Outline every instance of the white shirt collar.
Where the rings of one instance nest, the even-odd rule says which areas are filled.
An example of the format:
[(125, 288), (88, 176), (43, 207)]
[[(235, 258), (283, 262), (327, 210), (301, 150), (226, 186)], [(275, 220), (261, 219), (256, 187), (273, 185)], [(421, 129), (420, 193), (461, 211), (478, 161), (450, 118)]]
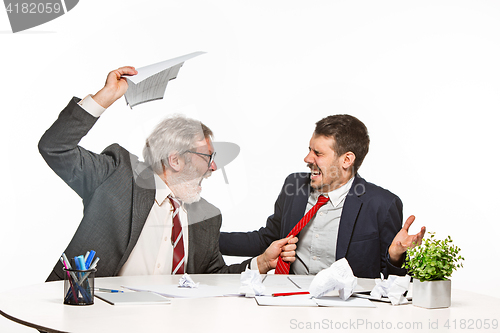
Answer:
[(158, 205), (161, 206), (165, 201), (169, 195), (173, 195), (173, 193), (163, 180), (155, 173), (154, 176), (156, 192), (155, 195), (155, 199)]

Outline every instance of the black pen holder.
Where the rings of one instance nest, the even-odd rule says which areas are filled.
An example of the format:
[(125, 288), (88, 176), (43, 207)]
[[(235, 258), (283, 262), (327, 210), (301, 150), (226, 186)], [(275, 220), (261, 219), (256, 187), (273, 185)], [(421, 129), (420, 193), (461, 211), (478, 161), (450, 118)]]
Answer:
[(64, 304), (71, 305), (90, 305), (94, 304), (94, 281), (96, 269), (83, 270), (71, 269), (64, 269)]

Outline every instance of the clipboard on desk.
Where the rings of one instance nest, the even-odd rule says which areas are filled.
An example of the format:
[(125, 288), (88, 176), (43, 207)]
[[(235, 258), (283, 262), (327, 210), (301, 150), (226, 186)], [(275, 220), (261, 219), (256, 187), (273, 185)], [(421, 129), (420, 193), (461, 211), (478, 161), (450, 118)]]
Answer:
[(145, 305), (168, 304), (172, 302), (167, 298), (152, 292), (127, 292), (123, 293), (95, 293), (94, 296), (112, 305)]

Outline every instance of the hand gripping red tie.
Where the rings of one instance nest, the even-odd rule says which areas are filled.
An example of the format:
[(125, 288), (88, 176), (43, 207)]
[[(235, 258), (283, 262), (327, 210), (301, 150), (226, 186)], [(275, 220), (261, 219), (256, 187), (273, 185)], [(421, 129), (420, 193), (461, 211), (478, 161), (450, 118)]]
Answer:
[[(322, 206), (327, 202), (328, 202), (329, 198), (324, 196), (325, 195), (320, 195), (317, 202), (294, 227), (286, 237), (295, 236), (305, 227), (305, 225), (309, 222), (319, 209)], [(278, 262), (275, 270), (275, 274), (289, 274), (290, 268), (290, 263), (282, 261), (282, 256), (278, 257)]]

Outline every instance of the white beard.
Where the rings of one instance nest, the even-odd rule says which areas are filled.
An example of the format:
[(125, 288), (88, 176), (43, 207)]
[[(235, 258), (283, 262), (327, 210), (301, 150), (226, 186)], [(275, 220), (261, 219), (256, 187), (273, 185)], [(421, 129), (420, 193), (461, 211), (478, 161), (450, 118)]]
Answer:
[(181, 173), (174, 178), (170, 180), (169, 185), (170, 189), (174, 192), (175, 197), (180, 200), (184, 203), (189, 204), (199, 201), (201, 198), (201, 191), (202, 189), (200, 184), (203, 177), (198, 175), (197, 176), (197, 171), (192, 165), (188, 165)]
[(190, 204), (199, 201), (201, 198), (201, 186), (189, 184), (185, 182), (175, 186), (175, 190), (173, 185), (172, 191), (174, 191), (175, 195), (175, 197), (181, 201), (186, 204)]

